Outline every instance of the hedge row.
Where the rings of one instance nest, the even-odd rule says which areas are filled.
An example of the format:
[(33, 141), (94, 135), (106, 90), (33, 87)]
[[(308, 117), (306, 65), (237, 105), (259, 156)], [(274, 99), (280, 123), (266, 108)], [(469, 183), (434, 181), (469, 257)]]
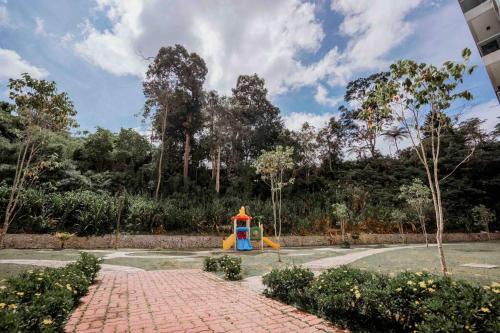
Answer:
[(70, 311), (77, 305), (80, 297), (86, 294), (100, 268), (99, 261), (95, 256), (83, 252), (79, 260), (64, 267), (56, 269), (50, 268), (30, 270), (0, 283), (0, 332), (61, 332)]
[[(181, 195), (156, 201), (144, 196), (128, 196), (124, 199), (106, 192), (96, 192), (85, 190), (62, 192), (45, 192), (41, 189), (29, 188), (23, 192), (20, 206), (9, 232), (48, 233), (63, 231), (80, 235), (99, 235), (112, 233), (116, 227), (119, 207), (121, 207), (121, 231), (128, 233), (157, 233), (172, 231), (185, 233), (224, 232), (223, 228), (230, 225), (230, 219), (242, 205), (250, 206), (252, 215), (260, 215), (265, 217), (262, 221), (268, 229), (272, 228), (272, 208), (269, 200), (243, 200), (236, 198), (214, 198), (206, 197), (194, 198), (188, 195)], [(329, 211), (306, 211), (299, 203), (285, 202), (283, 210), (289, 212), (284, 218), (283, 227), (284, 232), (311, 232), (326, 227), (325, 218), (328, 219)], [(3, 216), (10, 191), (8, 187), (0, 185), (0, 216)], [(302, 218), (307, 213), (308, 219)]]
[(500, 285), (495, 283), (491, 286), (480, 287), (461, 281), (456, 281), (446, 277), (432, 275), (425, 272), (405, 272), (392, 277), (385, 275), (347, 267), (334, 268), (326, 271), (315, 279), (310, 270), (299, 267), (290, 267), (279, 270), (275, 269), (263, 277), (263, 282), (266, 287), (264, 294), (268, 296), (298, 307), (329, 320), (336, 324), (355, 331), (386, 332), (500, 332)]

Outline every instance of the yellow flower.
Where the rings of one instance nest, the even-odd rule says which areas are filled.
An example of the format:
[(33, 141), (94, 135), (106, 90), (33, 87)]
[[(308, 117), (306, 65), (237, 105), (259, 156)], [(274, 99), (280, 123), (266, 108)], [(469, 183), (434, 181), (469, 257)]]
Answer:
[(432, 284), (434, 282), (432, 281), (434, 280), (431, 279), (427, 280), (428, 285), (429, 284)]
[(415, 304), (418, 305), (419, 303), (419, 301), (415, 301)]
[(407, 280), (407, 285), (412, 285), (415, 283), (413, 281), (409, 280), (408, 282)]
[(39, 281), (44, 280), (40, 277), (38, 277), (37, 280)]
[(0, 290), (3, 290), (7, 288), (6, 286), (2, 285), (1, 287), (0, 285)]
[(485, 307), (483, 307), (479, 310), (482, 312), (486, 313), (490, 313), (491, 312), (489, 308)]
[(6, 304), (4, 303), (0, 303), (0, 310), (4, 308), (5, 308)]
[(40, 293), (35, 293), (34, 295), (38, 297), (42, 294)]
[(11, 309), (16, 309), (17, 307), (17, 305), (15, 304), (9, 304), (8, 308), (9, 307)]
[(435, 289), (431, 288), (428, 288), (428, 291), (431, 293), (435, 292)]
[(422, 274), (422, 272), (417, 272), (415, 273), (417, 276), (421, 276)]
[(402, 288), (400, 287), (396, 289), (397, 292), (401, 292), (402, 290)]
[(68, 284), (67, 283), (66, 288), (71, 291), (72, 291), (72, 289), (70, 285)]
[(413, 288), (413, 291), (416, 292), (418, 290), (415, 288)]
[(358, 299), (361, 297), (361, 293), (360, 292), (356, 290), (354, 293), (357, 300)]
[(500, 289), (493, 289), (493, 292), (497, 294), (500, 293)]
[(24, 294), (24, 292), (16, 292), (16, 295), (21, 296), (25, 295)]
[(419, 286), (422, 288), (426, 288), (427, 286), (425, 282), (424, 281), (420, 281), (422, 282), (419, 282)]
[(44, 325), (50, 325), (54, 322), (50, 319), (44, 319), (43, 322)]
[(488, 286), (483, 286), (483, 289), (487, 290), (492, 289)]

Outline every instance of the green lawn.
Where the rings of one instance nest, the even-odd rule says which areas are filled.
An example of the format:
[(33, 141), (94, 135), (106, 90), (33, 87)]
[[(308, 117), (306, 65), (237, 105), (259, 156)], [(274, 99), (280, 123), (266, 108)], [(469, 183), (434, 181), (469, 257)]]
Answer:
[[(291, 264), (299, 265), (305, 262), (332, 256), (341, 255), (363, 249), (338, 250), (340, 249), (326, 248), (305, 248), (285, 249), (281, 251), (282, 263), (277, 262), (277, 252), (272, 250), (243, 252), (223, 251), (219, 249), (208, 251), (203, 251), (191, 249), (181, 250), (154, 250), (122, 249), (118, 252), (132, 252), (123, 257), (104, 259), (103, 263), (110, 264), (136, 267), (148, 270), (180, 269), (201, 268), (204, 258), (208, 256), (227, 254), (242, 257), (243, 277), (261, 275), (276, 267), (281, 267)], [(5, 249), (0, 251), (0, 259), (18, 259), (61, 260), (65, 261), (77, 259), (81, 251), (69, 249), (61, 250), (21, 250)], [(109, 251), (89, 251), (95, 255), (102, 257), (116, 252), (109, 249)], [(10, 264), (0, 264), (0, 270), (5, 271), (11, 270)], [(141, 256), (149, 256), (152, 258), (145, 258)]]
[[(282, 263), (277, 262), (277, 254), (274, 250), (243, 252), (223, 251), (219, 249), (199, 251), (194, 249), (176, 250), (157, 250), (119, 249), (119, 252), (132, 252), (123, 257), (104, 259), (103, 263), (110, 264), (136, 267), (148, 270), (180, 269), (201, 268), (203, 259), (208, 256), (226, 254), (237, 255), (242, 258), (243, 277), (262, 275), (274, 268), (292, 264), (298, 265), (315, 260), (365, 250), (368, 246), (361, 248), (357, 247), (347, 250), (341, 250), (335, 247), (313, 248), (287, 248), (282, 250)], [(452, 276), (477, 282), (482, 283), (500, 282), (500, 268), (488, 269), (461, 267), (460, 264), (475, 263), (500, 265), (500, 241), (459, 244), (450, 244), (445, 246), (445, 251)], [(387, 273), (392, 273), (406, 270), (419, 271), (425, 270), (435, 273), (439, 273), (439, 261), (436, 247), (397, 250), (370, 256), (354, 262), (351, 266)], [(0, 259), (34, 259), (57, 260), (73, 260), (77, 259), (81, 251), (69, 249), (63, 250), (16, 250), (6, 249), (0, 251)], [(32, 267), (12, 264), (0, 264), (0, 278), (14, 275), (21, 271)], [(89, 251), (100, 258), (117, 252), (112, 250)], [(385, 246), (370, 246), (374, 247), (387, 247)]]
[[(463, 267), (459, 265), (470, 263), (500, 265), (500, 241), (493, 241), (489, 242), (481, 242), (461, 244), (453, 244), (445, 245), (444, 249), (449, 269), (451, 276), (460, 279), (464, 279), (482, 284), (489, 284), (493, 282), (500, 282), (500, 268), (487, 269), (479, 268)], [(436, 246), (428, 248), (421, 248), (400, 250), (373, 255), (357, 261), (351, 264), (354, 267), (386, 273), (393, 273), (407, 270), (414, 271), (427, 271), (440, 274), (440, 264)]]

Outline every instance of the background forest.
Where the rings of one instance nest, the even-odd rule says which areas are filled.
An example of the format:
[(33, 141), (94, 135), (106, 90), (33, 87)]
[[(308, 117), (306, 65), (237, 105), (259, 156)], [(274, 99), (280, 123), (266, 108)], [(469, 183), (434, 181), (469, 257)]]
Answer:
[[(374, 81), (385, 79), (386, 73), (379, 73), (349, 83), (346, 88), (345, 103), (322, 129), (305, 123), (300, 131), (291, 131), (285, 128), (280, 111), (269, 99), (264, 80), (257, 75), (240, 75), (230, 96), (223, 96), (214, 91), (204, 91), (203, 84), (208, 70), (202, 58), (178, 45), (161, 49), (150, 65), (143, 84), (146, 103), (140, 115), (152, 129), (148, 136), (126, 127), (116, 134), (102, 127), (91, 133), (73, 130), (53, 131), (44, 137), (43, 145), (32, 164), (9, 232), (28, 232), (41, 233), (64, 231), (85, 235), (112, 233), (117, 227), (117, 220), (121, 220), (121, 231), (128, 233), (222, 233), (227, 229), (230, 217), (244, 204), (251, 214), (262, 216), (262, 222), (271, 228), (272, 216), (269, 188), (255, 172), (252, 163), (262, 152), (280, 145), (294, 148), (294, 183), (283, 189), (283, 232), (295, 234), (319, 234), (336, 224), (332, 214), (332, 203), (345, 203), (350, 212), (349, 221), (357, 232), (398, 232), (398, 225), (391, 216), (395, 208), (407, 211), (406, 229), (416, 231), (418, 217), (412, 215), (399, 195), (401, 186), (410, 184), (416, 177), (427, 183), (424, 172), (412, 148), (400, 148), (408, 138), (408, 132), (395, 125), (394, 119), (376, 111), (368, 120), (362, 115)], [(441, 144), (441, 172), (446, 176), (470, 151), (469, 141), (472, 136), (476, 143), (474, 154), (441, 184), (447, 231), (476, 231), (484, 229), (474, 223), (473, 208), (481, 204), (500, 216), (500, 125), (490, 134), (481, 129), (482, 120), (448, 117)], [(16, 98), (0, 104), (0, 215), (4, 216), (15, 174), (25, 124), (20, 118)], [(391, 153), (385, 156), (377, 149), (382, 141), (391, 147)], [(36, 91), (35, 83), (24, 77), (27, 88)], [(499, 229), (498, 217), (489, 226), (491, 231)], [(427, 221), (433, 221), (432, 207), (428, 208)], [(15, 91), (15, 80), (11, 80), (9, 91)], [(428, 223), (428, 231), (433, 231), (435, 223)]]

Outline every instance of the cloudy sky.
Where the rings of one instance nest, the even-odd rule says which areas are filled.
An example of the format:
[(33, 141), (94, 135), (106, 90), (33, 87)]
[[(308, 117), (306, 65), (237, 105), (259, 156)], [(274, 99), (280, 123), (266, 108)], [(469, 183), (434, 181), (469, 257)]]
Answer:
[(479, 65), (478, 70), (464, 84), (476, 97), (471, 103), (455, 105), (454, 109), (465, 117), (476, 116), (488, 120), (484, 127), (492, 128), (500, 115), (498, 103), (458, 4), (458, 0), (321, 0), (310, 2), (295, 0), (247, 0), (243, 1), (215, 0), (186, 1), (182, 0), (22, 0), (0, 0), (0, 98), (6, 98), (6, 80), (26, 71), (37, 77), (56, 81), (60, 89), (69, 93), (78, 110), (78, 120), (82, 129), (91, 130), (100, 125), (117, 131), (121, 127), (139, 127), (141, 122), (137, 115), (141, 110), (144, 101), (141, 84), (147, 65), (145, 58), (155, 55), (160, 47), (179, 43), (205, 58), (209, 71), (205, 87), (229, 94), (238, 75), (257, 73), (265, 79), (273, 101), (282, 110), (288, 128), (297, 128), (306, 120), (319, 127), (334, 114), (342, 102), (345, 84), (355, 78), (385, 69), (394, 60), (404, 58), (439, 64), (446, 60), (458, 60), (462, 49), (467, 46), (473, 50), (472, 62)]

